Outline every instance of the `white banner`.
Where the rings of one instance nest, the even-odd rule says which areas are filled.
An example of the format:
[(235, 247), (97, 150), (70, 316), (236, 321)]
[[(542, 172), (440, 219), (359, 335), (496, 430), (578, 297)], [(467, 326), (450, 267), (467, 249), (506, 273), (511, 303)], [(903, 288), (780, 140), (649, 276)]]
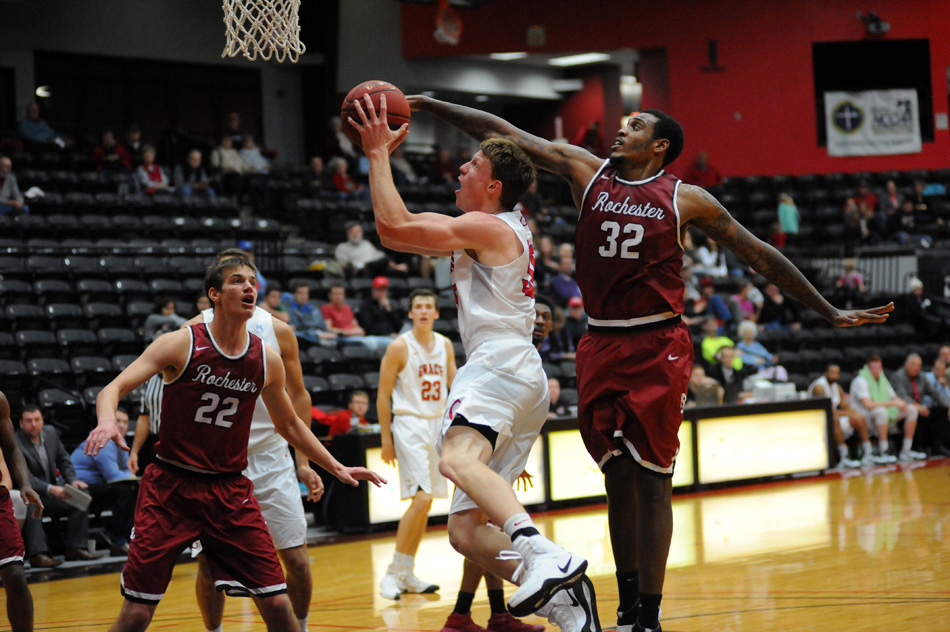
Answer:
[(824, 96), (827, 136), (827, 148), (829, 156), (853, 156), (921, 153), (921, 144), (917, 92), (911, 89), (856, 92), (826, 92)]

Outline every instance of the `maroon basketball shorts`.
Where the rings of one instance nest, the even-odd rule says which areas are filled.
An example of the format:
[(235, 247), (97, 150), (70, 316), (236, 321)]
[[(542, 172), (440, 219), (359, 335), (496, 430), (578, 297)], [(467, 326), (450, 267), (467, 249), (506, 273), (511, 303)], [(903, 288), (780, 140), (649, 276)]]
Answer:
[[(0, 486), (0, 568), (13, 564), (23, 564), (24, 546), (17, 520), (15, 516), (9, 490), (5, 486)], [(28, 511), (33, 510), (29, 506)]]
[(243, 475), (208, 475), (192, 474), (157, 462), (147, 468), (140, 487), (128, 560), (121, 577), (122, 594), (131, 601), (155, 605), (163, 597), (177, 559), (196, 540), (200, 539), (218, 589), (233, 594), (266, 597), (286, 592), (286, 583), (273, 543), (253, 493), (253, 484)]
[(679, 447), (678, 433), (694, 355), (690, 334), (685, 324), (679, 322), (668, 327), (620, 333), (587, 333), (577, 346), (576, 361), (579, 399), (578, 412), (580, 431), (588, 452), (602, 469), (610, 457), (628, 453), (642, 466), (660, 475), (672, 476), (674, 463)]

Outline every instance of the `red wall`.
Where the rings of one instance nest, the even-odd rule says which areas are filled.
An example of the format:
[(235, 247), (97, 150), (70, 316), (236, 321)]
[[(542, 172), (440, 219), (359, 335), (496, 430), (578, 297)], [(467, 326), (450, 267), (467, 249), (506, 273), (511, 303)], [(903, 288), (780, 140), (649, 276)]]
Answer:
[[(529, 25), (540, 24), (546, 28), (546, 46), (530, 49), (536, 53), (624, 48), (667, 50), (668, 110), (685, 126), (687, 146), (677, 165), (682, 170), (698, 151), (708, 151), (711, 161), (727, 176), (926, 169), (950, 167), (950, 132), (937, 129), (934, 143), (925, 143), (921, 154), (883, 157), (832, 158), (817, 143), (811, 51), (812, 42), (860, 40), (864, 35), (864, 25), (856, 19), (856, 12), (873, 10), (891, 24), (890, 39), (923, 38), (930, 39), (934, 112), (945, 113), (948, 109), (947, 67), (950, 63), (950, 0), (892, 0), (856, 1), (788, 0), (781, 2), (754, 0), (670, 0), (660, 3), (601, 0), (592, 3), (573, 0), (519, 0), (517, 11), (506, 10), (513, 2), (490, 0), (478, 9), (459, 10), (465, 27), (459, 46), (440, 45), (432, 38), (435, 5), (410, 3), (402, 4), (403, 51), (407, 57), (442, 57), (527, 49), (524, 36)], [(719, 64), (727, 70), (708, 74), (700, 69), (707, 64), (707, 39), (719, 41)], [(645, 108), (647, 99), (663, 93), (663, 89), (645, 85)]]

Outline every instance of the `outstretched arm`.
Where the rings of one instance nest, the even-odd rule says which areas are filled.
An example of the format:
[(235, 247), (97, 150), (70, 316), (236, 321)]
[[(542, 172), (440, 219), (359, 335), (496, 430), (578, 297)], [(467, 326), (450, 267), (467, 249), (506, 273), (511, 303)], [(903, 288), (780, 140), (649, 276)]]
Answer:
[(8, 463), (8, 469), (12, 482), (20, 491), (21, 497), (25, 503), (32, 505), (32, 513), (34, 518), (39, 518), (43, 510), (43, 505), (41, 499), (33, 489), (29, 471), (24, 458), (16, 443), (15, 434), (10, 416), (9, 402), (4, 394), (0, 391), (0, 448), (4, 458)]
[(735, 220), (713, 196), (700, 187), (684, 184), (679, 187), (677, 201), (683, 223), (690, 222), (708, 236), (731, 250), (750, 265), (758, 273), (836, 326), (855, 326), (867, 323), (882, 323), (893, 309), (893, 303), (865, 310), (840, 310), (831, 305), (789, 260), (772, 246), (761, 241)]

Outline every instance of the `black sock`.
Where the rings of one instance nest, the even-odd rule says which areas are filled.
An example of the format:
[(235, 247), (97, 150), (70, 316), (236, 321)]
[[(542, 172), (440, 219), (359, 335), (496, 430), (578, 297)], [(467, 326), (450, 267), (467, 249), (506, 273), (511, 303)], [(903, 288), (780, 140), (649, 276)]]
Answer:
[(655, 594), (641, 593), (640, 598), (641, 606), (638, 621), (641, 627), (654, 629), (659, 626), (660, 605), (663, 594)]
[(619, 603), (618, 614), (622, 614), (627, 612), (635, 606), (640, 595), (639, 590), (639, 580), (638, 571), (635, 570), (622, 574), (618, 571), (616, 575), (619, 594)]
[(491, 614), (500, 614), (508, 612), (506, 605), (506, 602), (503, 589), (491, 590), (491, 589), (487, 591), (490, 605)]
[(453, 612), (459, 614), (466, 614), (470, 613), (474, 597), (474, 593), (459, 591), (456, 604)]
[(536, 535), (539, 535), (539, 531), (534, 527), (525, 527), (514, 532), (511, 537), (512, 541), (519, 537), (523, 536), (528, 537)]

